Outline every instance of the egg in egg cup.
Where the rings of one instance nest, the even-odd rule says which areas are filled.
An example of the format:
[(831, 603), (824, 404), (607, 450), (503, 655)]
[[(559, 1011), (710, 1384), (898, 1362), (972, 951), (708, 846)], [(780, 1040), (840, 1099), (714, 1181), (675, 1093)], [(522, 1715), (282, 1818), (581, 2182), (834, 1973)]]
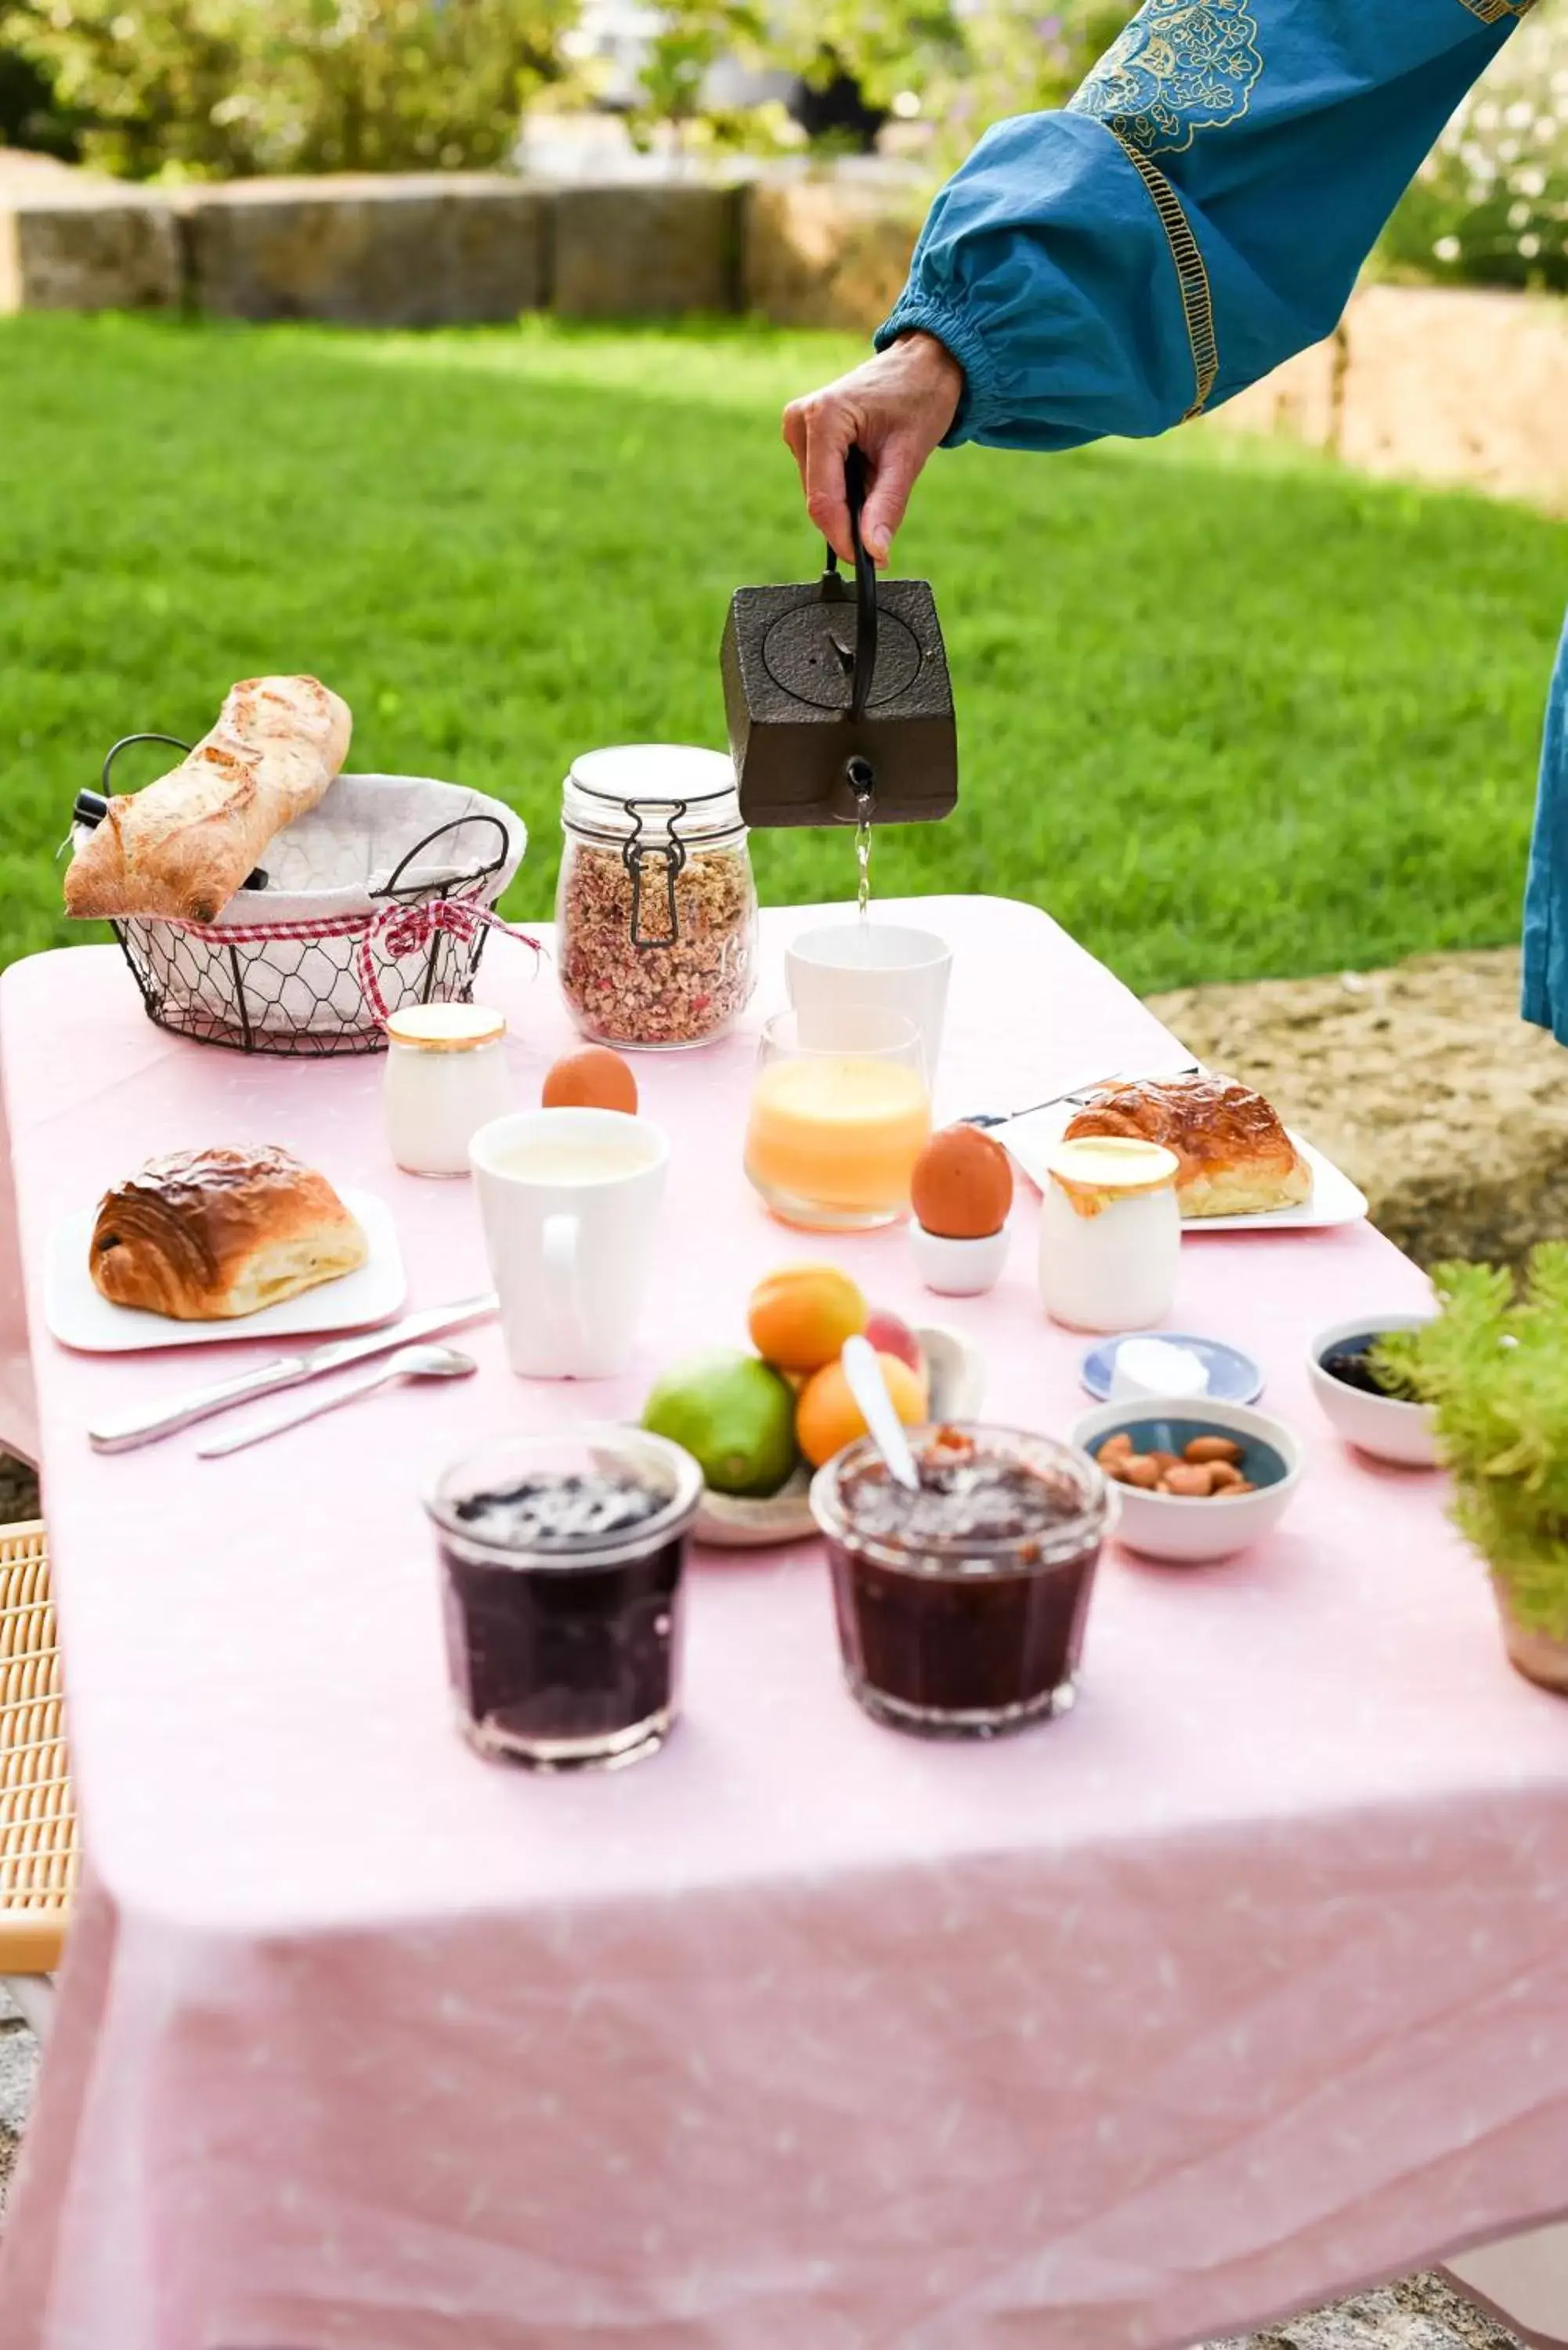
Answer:
[(1005, 1263), (1009, 1240), (1008, 1219), (1013, 1194), (1012, 1165), (1004, 1149), (981, 1130), (960, 1123), (933, 1134), (916, 1162), (911, 1183), (910, 1245), (916, 1270), (924, 1285), (940, 1295), (956, 1296), (982, 1295), (995, 1284)]

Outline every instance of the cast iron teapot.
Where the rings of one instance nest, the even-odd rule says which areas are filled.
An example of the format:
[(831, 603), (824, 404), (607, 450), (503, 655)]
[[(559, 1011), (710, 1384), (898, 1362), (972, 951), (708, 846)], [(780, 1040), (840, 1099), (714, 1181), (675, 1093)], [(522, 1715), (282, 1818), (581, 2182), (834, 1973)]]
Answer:
[(957, 733), (947, 660), (931, 588), (926, 581), (899, 579), (879, 584), (860, 535), (867, 474), (863, 453), (856, 447), (847, 453), (846, 476), (856, 561), (853, 594), (829, 549), (822, 579), (811, 585), (741, 588), (732, 598), (721, 650), (728, 728), (742, 818), (753, 827), (930, 820), (948, 815), (957, 802)]

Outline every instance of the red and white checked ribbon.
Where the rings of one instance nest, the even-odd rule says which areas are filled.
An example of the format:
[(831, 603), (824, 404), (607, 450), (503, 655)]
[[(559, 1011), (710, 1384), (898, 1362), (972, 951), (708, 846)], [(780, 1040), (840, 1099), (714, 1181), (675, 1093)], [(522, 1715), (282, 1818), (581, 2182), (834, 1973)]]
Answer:
[(379, 1024), (385, 1024), (390, 1014), (377, 974), (378, 957), (394, 961), (424, 951), (441, 931), (468, 944), (483, 928), (499, 931), (541, 952), (537, 940), (471, 898), (434, 899), (410, 905), (392, 903), (370, 916), (326, 917), (297, 921), (225, 927), (181, 922), (174, 925), (192, 935), (231, 948), (274, 941), (354, 940), (357, 972), (366, 998)]

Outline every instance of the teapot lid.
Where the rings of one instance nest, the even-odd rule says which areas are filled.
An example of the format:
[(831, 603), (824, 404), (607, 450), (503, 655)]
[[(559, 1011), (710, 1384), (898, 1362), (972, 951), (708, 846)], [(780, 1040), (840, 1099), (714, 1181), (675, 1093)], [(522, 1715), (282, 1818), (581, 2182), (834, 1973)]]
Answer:
[(646, 743), (605, 747), (578, 755), (573, 762), (564, 790), (564, 817), (577, 829), (600, 832), (618, 840), (636, 836), (648, 842), (671, 834), (687, 842), (732, 834), (742, 829), (734, 766), (728, 754), (697, 746), (665, 743)]

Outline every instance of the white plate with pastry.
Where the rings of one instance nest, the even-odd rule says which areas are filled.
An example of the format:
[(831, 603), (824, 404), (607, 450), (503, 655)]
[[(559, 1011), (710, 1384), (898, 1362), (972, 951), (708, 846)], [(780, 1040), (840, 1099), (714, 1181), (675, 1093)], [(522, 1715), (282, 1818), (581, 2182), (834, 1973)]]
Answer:
[(1177, 1193), (1185, 1228), (1191, 1232), (1324, 1229), (1353, 1223), (1366, 1215), (1366, 1198), (1333, 1161), (1282, 1122), (1264, 1097), (1237, 1081), (1201, 1071), (1168, 1077), (1116, 1081), (1004, 1123), (992, 1130), (1038, 1189), (1047, 1180), (1046, 1157), (1052, 1146), (1068, 1135), (1120, 1134), (1160, 1142), (1179, 1158)]
[(44, 1309), (47, 1326), (59, 1343), (82, 1352), (118, 1353), (243, 1339), (265, 1340), (371, 1326), (399, 1312), (406, 1298), (406, 1282), (395, 1222), (384, 1201), (354, 1189), (338, 1194), (326, 1179), (278, 1149), (212, 1149), (180, 1153), (151, 1162), (109, 1192), (92, 1210), (62, 1220), (49, 1236)]

